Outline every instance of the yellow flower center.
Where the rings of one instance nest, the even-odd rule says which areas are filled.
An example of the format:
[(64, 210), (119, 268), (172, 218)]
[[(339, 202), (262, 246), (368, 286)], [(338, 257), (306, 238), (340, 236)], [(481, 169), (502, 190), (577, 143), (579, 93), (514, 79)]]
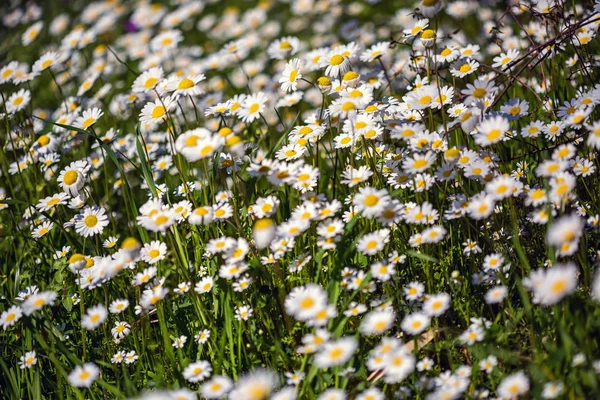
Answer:
[(95, 119), (91, 117), (84, 120), (83, 124), (83, 128), (86, 129), (90, 126), (95, 122)]
[(330, 58), (330, 63), (332, 66), (336, 66), (341, 64), (344, 62), (344, 58), (342, 55), (336, 54)]
[(98, 221), (97, 217), (94, 215), (88, 215), (85, 219), (84, 221), (85, 225), (91, 228), (95, 227)]
[(155, 106), (151, 114), (152, 118), (157, 119), (165, 115), (166, 111), (165, 107), (161, 105), (157, 105), (159, 106)]
[(188, 89), (194, 86), (194, 82), (190, 79), (186, 78), (179, 82), (179, 83), (177, 88), (181, 90), (186, 89)]

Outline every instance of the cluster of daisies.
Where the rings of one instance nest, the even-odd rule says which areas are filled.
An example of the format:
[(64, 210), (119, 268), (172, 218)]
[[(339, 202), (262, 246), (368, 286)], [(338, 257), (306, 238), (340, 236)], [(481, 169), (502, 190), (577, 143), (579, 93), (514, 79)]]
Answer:
[[(136, 379), (136, 394), (145, 399), (261, 399), (380, 400), (387, 398), (453, 399), (584, 398), (597, 391), (600, 374), (598, 331), (587, 319), (597, 314), (600, 301), (598, 176), (600, 141), (600, 90), (595, 36), (600, 28), (600, 4), (534, 0), (488, 8), (470, 0), (423, 0), (392, 10), (382, 1), (301, 0), (227, 6), (216, 1), (173, 0), (164, 2), (103, 0), (75, 6), (81, 8), (57, 15), (32, 2), (3, 14), (2, 25), (19, 34), (7, 34), (8, 58), (0, 63), (1, 171), (0, 232), (15, 244), (8, 254), (0, 301), (3, 353), (1, 363), (47, 375), (43, 385), (60, 373), (73, 388), (119, 397), (124, 374)], [(567, 348), (558, 364), (545, 360), (563, 350), (550, 347), (558, 341)], [(154, 352), (165, 369), (152, 371)]]

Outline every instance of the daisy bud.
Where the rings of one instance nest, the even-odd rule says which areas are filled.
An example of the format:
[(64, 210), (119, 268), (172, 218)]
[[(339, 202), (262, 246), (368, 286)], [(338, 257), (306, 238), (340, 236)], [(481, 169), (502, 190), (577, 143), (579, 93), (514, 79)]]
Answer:
[(122, 244), (122, 248), (131, 254), (137, 254), (137, 253), (141, 248), (141, 243), (136, 239), (132, 237), (129, 237), (124, 240)]
[(321, 92), (325, 93), (330, 91), (332, 86), (331, 81), (325, 76), (323, 76), (317, 79), (317, 83)]
[(230, 135), (226, 140), (226, 145), (229, 149), (230, 153), (234, 155), (234, 156), (241, 157), (244, 155), (244, 143), (240, 137), (236, 135)]
[(273, 239), (275, 232), (275, 226), (272, 220), (267, 218), (256, 220), (253, 229), (253, 237), (257, 248), (260, 249), (267, 247)]
[(222, 127), (218, 132), (218, 134), (224, 138), (226, 138), (232, 134), (234, 132), (228, 127)]
[(70, 257), (69, 262), (69, 267), (72, 272), (74, 272), (78, 271), (82, 269), (86, 266), (86, 262), (85, 257), (83, 254), (75, 253)]
[(359, 75), (359, 74), (353, 71), (349, 71), (344, 74), (342, 79), (343, 83), (344, 84), (350, 87), (355, 87), (359, 81), (360, 76)]
[(460, 152), (458, 149), (454, 148), (449, 148), (444, 154), (444, 159), (449, 163), (454, 163), (458, 160), (460, 156)]
[(436, 38), (436, 35), (434, 31), (430, 29), (425, 29), (421, 34), (421, 40), (423, 44), (425, 47), (429, 47), (433, 46), (434, 43)]

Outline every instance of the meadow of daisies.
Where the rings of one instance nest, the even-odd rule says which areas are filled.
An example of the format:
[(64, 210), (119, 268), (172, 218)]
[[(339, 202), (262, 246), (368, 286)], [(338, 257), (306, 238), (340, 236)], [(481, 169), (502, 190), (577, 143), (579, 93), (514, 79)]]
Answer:
[(196, 0), (48, 1), (3, 3), (1, 16), (0, 68), (0, 397), (8, 399), (360, 399), (594, 399), (600, 392), (600, 182), (597, 153), (600, 148), (600, 66), (599, 49), (600, 5), (588, 0), (476, 1), (472, 0), (370, 1), (312, 0), (218, 2)]

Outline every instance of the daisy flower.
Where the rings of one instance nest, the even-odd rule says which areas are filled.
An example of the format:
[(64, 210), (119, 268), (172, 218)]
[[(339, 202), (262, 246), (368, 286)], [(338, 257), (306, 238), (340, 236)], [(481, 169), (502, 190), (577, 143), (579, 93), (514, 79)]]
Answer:
[(52, 305), (57, 296), (57, 292), (47, 291), (36, 293), (30, 296), (23, 302), (22, 306), (24, 314), (28, 316), (32, 314), (32, 313), (41, 309), (47, 305)]
[(183, 36), (180, 30), (172, 29), (174, 30), (170, 30), (164, 31), (159, 34), (151, 40), (150, 45), (151, 50), (155, 52), (169, 50), (173, 50), (177, 48), (178, 43), (183, 40)]
[(38, 239), (50, 232), (50, 230), (54, 227), (54, 223), (50, 221), (44, 221), (40, 224), (35, 226), (32, 226), (32, 237), (36, 239)]
[(177, 96), (167, 96), (162, 99), (158, 98), (153, 101), (155, 102), (148, 102), (143, 108), (139, 116), (140, 122), (145, 123), (160, 123), (165, 121), (168, 117), (168, 112), (172, 111), (176, 107), (178, 98)]
[(504, 69), (508, 68), (509, 70), (513, 68), (514, 64), (509, 67), (509, 64), (518, 58), (519, 54), (519, 51), (515, 49), (509, 49), (506, 53), (502, 53), (498, 56), (494, 57), (492, 67), (500, 69)]
[(507, 399), (513, 399), (526, 394), (529, 390), (530, 385), (529, 380), (525, 374), (521, 370), (519, 372), (509, 375), (502, 380), (498, 386), (496, 390), (497, 394), (502, 398)]
[(148, 92), (155, 88), (162, 79), (164, 75), (164, 71), (162, 67), (153, 67), (138, 76), (133, 83), (132, 87), (132, 91), (135, 93)]
[(465, 104), (469, 105), (473, 103), (478, 101), (482, 101), (486, 98), (491, 97), (495, 93), (496, 89), (494, 82), (490, 80), (476, 79), (473, 84), (469, 83), (467, 84), (467, 88), (460, 92), (468, 97), (464, 100)]
[(297, 83), (302, 77), (300, 70), (301, 64), (300, 59), (294, 58), (287, 63), (281, 76), (279, 82), (285, 92), (293, 91), (297, 91)]
[(58, 52), (50, 51), (45, 53), (33, 64), (32, 71), (35, 72), (40, 72), (53, 66), (57, 65), (61, 56)]
[(173, 347), (176, 348), (180, 349), (184, 347), (184, 346), (187, 341), (187, 337), (184, 335), (178, 336), (180, 337), (175, 338), (172, 344)]
[(21, 369), (30, 368), (34, 365), (38, 364), (37, 363), (36, 351), (29, 351), (24, 354), (24, 355), (20, 357), (19, 361), (19, 365)]
[[(224, 397), (233, 388), (233, 384), (230, 378), (223, 376), (218, 375), (214, 376), (200, 387), (200, 394), (203, 398), (212, 399), (219, 399)], [(255, 393), (260, 393), (260, 386), (252, 386), (259, 390)]]
[(267, 96), (262, 92), (258, 92), (260, 93), (250, 95), (246, 97), (238, 114), (243, 121), (247, 123), (250, 123), (261, 117), (260, 115), (265, 109), (265, 105), (267, 101)]
[(189, 364), (183, 371), (183, 375), (186, 380), (192, 383), (199, 382), (209, 377), (212, 370), (212, 365), (207, 361), (201, 360)]
[(320, 368), (329, 368), (335, 366), (343, 365), (351, 359), (358, 346), (357, 340), (353, 337), (342, 337), (342, 338), (330, 341), (324, 344), (323, 346), (315, 356), (314, 361), (315, 365)]
[(289, 36), (276, 40), (269, 45), (267, 52), (270, 58), (279, 60), (283, 60), (294, 54), (299, 50), (300, 44), (300, 40), (295, 37)]
[(115, 326), (111, 329), (111, 332), (115, 340), (116, 339), (122, 339), (128, 335), (131, 331), (131, 327), (127, 322), (123, 321), (119, 322), (115, 322)]
[(486, 119), (480, 123), (474, 136), (476, 143), (482, 146), (487, 146), (502, 141), (505, 136), (510, 129), (510, 126), (508, 120), (500, 116), (497, 116)]
[(414, 153), (412, 157), (408, 157), (404, 159), (402, 165), (403, 169), (409, 173), (413, 174), (418, 172), (422, 172), (426, 170), (435, 162), (436, 158), (435, 153), (429, 151), (424, 154), (420, 154)]
[(461, 59), (461, 60), (453, 64), (450, 70), (451, 75), (455, 77), (462, 78), (476, 72), (480, 65), (478, 62), (472, 59)]
[(69, 197), (68, 193), (58, 193), (51, 196), (46, 197), (42, 199), (36, 204), (36, 208), (41, 212), (47, 211), (57, 206), (58, 205), (62, 205), (66, 204)]
[(507, 290), (506, 286), (501, 285), (490, 288), (487, 292), (484, 297), (486, 303), (489, 304), (495, 304), (499, 303), (503, 301), (507, 294)]
[(94, 124), (96, 123), (99, 118), (103, 115), (103, 111), (96, 107), (94, 108), (83, 111), (83, 114), (75, 120), (74, 126), (86, 130)]
[(70, 372), (68, 376), (68, 380), (71, 385), (75, 387), (90, 387), (100, 374), (100, 369), (93, 363), (86, 363), (81, 366), (77, 366)]
[(382, 310), (375, 310), (364, 316), (359, 329), (362, 334), (367, 336), (372, 335), (378, 335), (383, 333), (391, 328), (394, 322), (396, 314), (392, 311)]
[(24, 311), (18, 306), (11, 306), (8, 310), (4, 311), (0, 316), (0, 324), (5, 331), (7, 327), (14, 325), (21, 317)]
[(90, 330), (96, 329), (98, 327), (103, 323), (106, 318), (108, 313), (104, 305), (99, 304), (99, 305), (94, 306), (87, 309), (85, 314), (82, 318), (81, 324), (85, 329)]
[(373, 45), (362, 53), (359, 59), (364, 62), (372, 62), (379, 58), (380, 58), (386, 55), (390, 47), (390, 42), (385, 41), (379, 42)]
[(8, 82), (11, 80), (19, 66), (19, 63), (16, 61), (12, 61), (5, 65), (0, 69), (0, 84), (3, 83)]
[(205, 92), (198, 85), (201, 81), (205, 80), (205, 75), (201, 74), (195, 74), (197, 75), (192, 75), (179, 79), (171, 81), (167, 86), (168, 91), (175, 92), (175, 95), (186, 96), (195, 96), (203, 94)]
[(30, 103), (31, 97), (31, 92), (26, 89), (20, 89), (20, 90), (12, 94), (8, 99), (5, 104), (6, 109), (9, 114), (13, 114), (18, 112), (24, 109)]
[(167, 247), (165, 243), (158, 241), (153, 241), (144, 245), (140, 252), (140, 256), (142, 260), (150, 264), (154, 264), (164, 259), (167, 251)]
[(430, 318), (426, 314), (419, 312), (407, 315), (402, 321), (401, 326), (402, 330), (408, 334), (412, 335), (416, 335), (421, 333), (428, 327), (430, 322)]
[(406, 29), (405, 29), (403, 33), (408, 36), (410, 37), (418, 35), (422, 30), (426, 29), (429, 25), (429, 20), (427, 19), (419, 19), (413, 24), (412, 28)]
[(538, 286), (534, 286), (534, 294), (539, 303), (547, 306), (555, 304), (559, 302), (565, 297), (575, 291), (578, 281), (578, 269), (574, 264), (570, 263), (565, 265), (558, 265), (550, 269), (544, 271), (544, 275), (542, 283)]
[(389, 203), (391, 199), (387, 190), (383, 189), (379, 190), (369, 187), (359, 188), (359, 193), (353, 198), (353, 204), (357, 212), (361, 213), (366, 217), (378, 216)]
[(439, 293), (428, 297), (423, 304), (423, 310), (428, 316), (433, 317), (440, 316), (448, 310), (450, 306), (450, 296), (446, 293)]
[(109, 310), (112, 314), (116, 314), (120, 313), (124, 311), (128, 308), (130, 302), (126, 299), (120, 299), (118, 300), (114, 300), (110, 305)]
[(103, 208), (96, 206), (91, 207), (86, 206), (76, 218), (75, 227), (77, 233), (84, 237), (88, 237), (101, 234), (105, 227), (109, 224), (108, 217), (105, 210)]

